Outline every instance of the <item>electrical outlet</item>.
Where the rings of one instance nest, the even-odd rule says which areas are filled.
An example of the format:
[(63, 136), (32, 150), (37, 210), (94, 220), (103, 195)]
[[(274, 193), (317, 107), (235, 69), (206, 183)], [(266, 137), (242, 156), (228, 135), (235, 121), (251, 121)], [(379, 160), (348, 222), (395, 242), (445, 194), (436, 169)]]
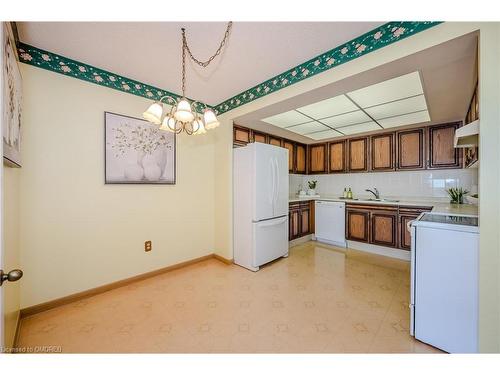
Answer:
[(145, 252), (148, 252), (152, 250), (152, 241), (145, 241), (144, 248)]

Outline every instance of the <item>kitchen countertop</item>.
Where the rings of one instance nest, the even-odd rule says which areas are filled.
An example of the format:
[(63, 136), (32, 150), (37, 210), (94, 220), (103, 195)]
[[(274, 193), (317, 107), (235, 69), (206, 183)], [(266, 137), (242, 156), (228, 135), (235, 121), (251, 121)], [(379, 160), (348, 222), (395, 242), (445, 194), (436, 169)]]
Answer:
[(470, 204), (451, 204), (445, 200), (440, 201), (423, 198), (396, 198), (394, 197), (386, 198), (394, 201), (377, 201), (369, 200), (369, 197), (360, 197), (356, 200), (341, 199), (334, 196), (307, 197), (289, 196), (289, 202), (295, 202), (317, 200), (344, 202), (351, 204), (361, 204), (399, 206), (431, 207), (433, 207), (431, 212), (438, 213), (446, 213), (460, 215), (478, 215), (478, 206)]

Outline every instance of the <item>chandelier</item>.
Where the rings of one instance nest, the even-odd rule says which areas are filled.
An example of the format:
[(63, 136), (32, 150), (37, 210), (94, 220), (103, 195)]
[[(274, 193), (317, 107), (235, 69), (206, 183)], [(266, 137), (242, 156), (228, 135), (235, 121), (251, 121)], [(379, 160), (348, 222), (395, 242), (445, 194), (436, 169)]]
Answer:
[[(220, 54), (222, 49), (226, 43), (233, 23), (229, 21), (224, 36), (218, 48), (214, 54), (205, 61), (201, 61), (194, 57), (188, 45), (184, 27), (181, 29), (182, 33), (182, 98), (176, 99), (169, 95), (165, 95), (155, 102), (143, 113), (143, 117), (148, 121), (156, 125), (160, 125), (159, 129), (173, 132), (178, 134), (183, 131), (190, 135), (204, 134), (208, 130), (218, 127), (220, 124), (214, 111), (205, 105), (195, 101), (191, 103), (186, 97), (185, 93), (186, 73), (186, 51), (193, 61), (201, 67), (205, 68)], [(171, 106), (170, 111), (164, 109), (164, 103)], [(203, 109), (202, 114), (198, 111), (201, 107)]]

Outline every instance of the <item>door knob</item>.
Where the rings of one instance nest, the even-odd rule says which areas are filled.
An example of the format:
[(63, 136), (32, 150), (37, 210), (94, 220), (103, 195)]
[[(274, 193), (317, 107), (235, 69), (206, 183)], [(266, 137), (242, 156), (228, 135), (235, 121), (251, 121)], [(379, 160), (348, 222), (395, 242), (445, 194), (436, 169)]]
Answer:
[(23, 272), (21, 270), (17, 269), (13, 270), (12, 270), (6, 274), (2, 271), (4, 270), (0, 270), (0, 286), (2, 285), (4, 281), (8, 281), (13, 282), (18, 280), (22, 278), (23, 274)]

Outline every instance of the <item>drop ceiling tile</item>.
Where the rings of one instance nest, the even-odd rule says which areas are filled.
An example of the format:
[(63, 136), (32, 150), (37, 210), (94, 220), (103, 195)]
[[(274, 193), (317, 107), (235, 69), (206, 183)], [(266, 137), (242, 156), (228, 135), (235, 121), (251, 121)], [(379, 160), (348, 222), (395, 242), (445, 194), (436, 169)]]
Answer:
[(261, 120), (265, 122), (279, 127), (287, 127), (308, 122), (312, 120), (306, 116), (305, 116), (294, 110), (290, 111), (279, 114), (269, 117), (268, 117)]
[(318, 122), (313, 121), (311, 122), (287, 128), (285, 129), (302, 135), (305, 134), (329, 129), (328, 127), (323, 125)]
[(414, 72), (402, 76), (385, 81), (363, 88), (350, 92), (346, 94), (360, 106), (364, 108), (404, 98), (424, 93), (423, 90), (419, 74), (418, 72)]
[(357, 111), (348, 113), (328, 118), (320, 120), (324, 124), (334, 128), (366, 122), (371, 120), (363, 111), (359, 110)]
[(424, 95), (420, 95), (415, 97), (414, 97), (393, 102), (365, 109), (366, 112), (376, 120), (389, 117), (396, 116), (427, 109), (426, 101)]
[(309, 134), (304, 135), (315, 140), (321, 140), (329, 138), (339, 137), (343, 135), (342, 134), (334, 130), (325, 130), (327, 131), (323, 131)]
[(335, 97), (311, 104), (297, 109), (298, 111), (303, 113), (316, 119), (319, 119), (348, 112), (357, 110), (358, 108), (344, 95), (340, 95)]
[(378, 130), (382, 129), (374, 122), (372, 121), (364, 123), (350, 126), (339, 128), (338, 130), (346, 135), (350, 135), (360, 133)]
[(430, 121), (430, 117), (428, 111), (424, 111), (407, 114), (390, 118), (377, 120), (384, 128), (389, 128), (401, 126), (421, 123)]

